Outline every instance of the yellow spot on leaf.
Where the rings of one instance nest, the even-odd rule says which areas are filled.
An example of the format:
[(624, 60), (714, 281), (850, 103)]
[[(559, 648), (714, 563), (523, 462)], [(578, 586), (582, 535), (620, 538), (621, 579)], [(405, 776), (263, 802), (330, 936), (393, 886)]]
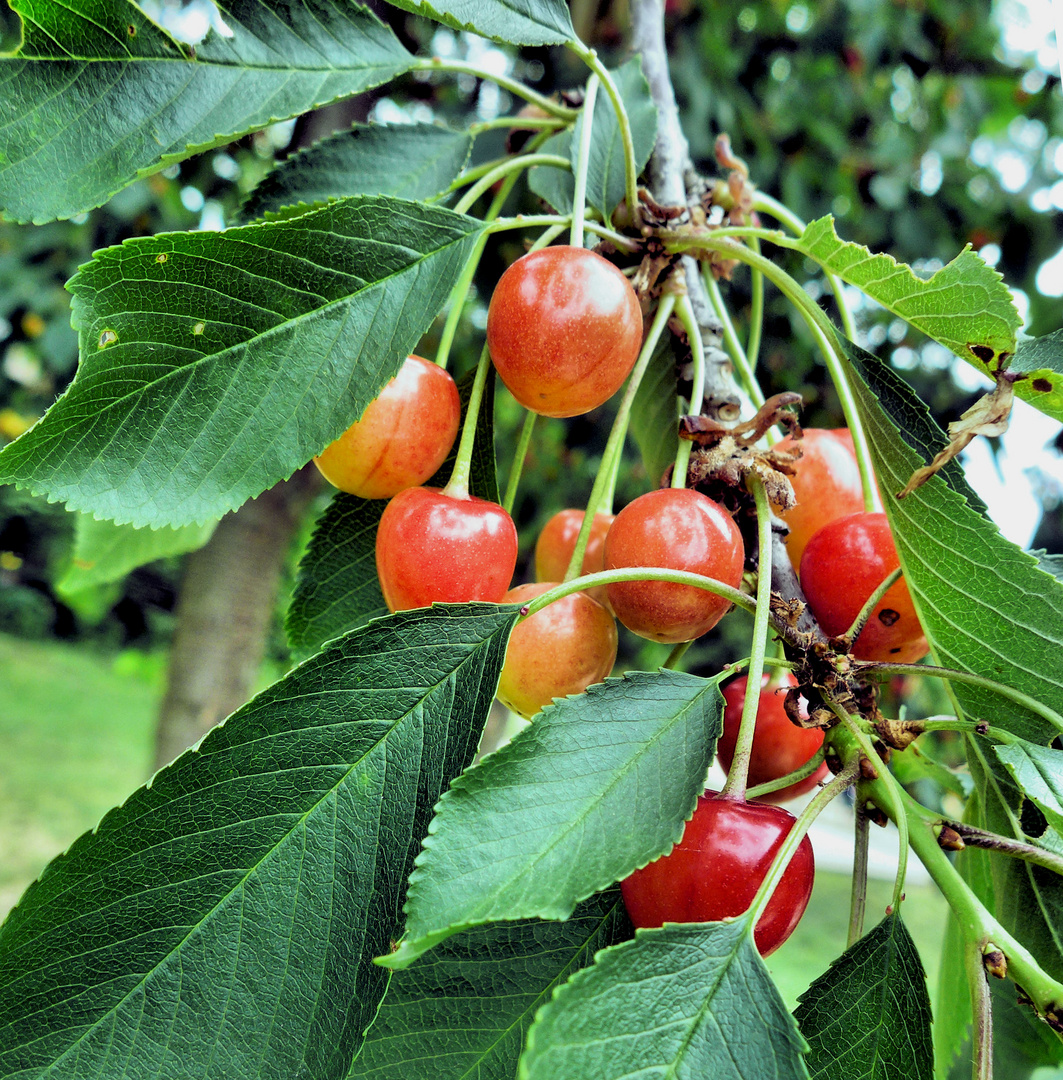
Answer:
[(100, 333), (98, 344), (99, 348), (102, 349), (118, 341), (118, 336), (116, 332), (111, 329), (106, 329)]

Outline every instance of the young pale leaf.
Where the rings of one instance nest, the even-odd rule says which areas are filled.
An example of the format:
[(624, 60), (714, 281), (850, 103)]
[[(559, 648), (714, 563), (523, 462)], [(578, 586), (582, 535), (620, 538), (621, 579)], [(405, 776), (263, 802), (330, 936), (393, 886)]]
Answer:
[(673, 335), (665, 333), (660, 339), (637, 391), (631, 412), (630, 433), (639, 449), (650, 482), (656, 485), (669, 467), (674, 463), (678, 449), (678, 411), (676, 357)]
[[(300, 659), (312, 654), (325, 642), (388, 612), (376, 573), (375, 549), (376, 531), (387, 500), (365, 500), (339, 492), (316, 526), (307, 551), (302, 560), (285, 624), (289, 644)], [(493, 424), (494, 379), (492, 371), (484, 387), (471, 463), (470, 490), (474, 496), (498, 503)], [(445, 486), (457, 455), (457, 442), (428, 486)], [(457, 382), (463, 423), (476, 370), (472, 370)]]
[(1008, 770), (1015, 782), (1028, 799), (1032, 799), (1045, 815), (1049, 822), (1056, 831), (1063, 834), (1063, 752), (1026, 742), (994, 747), (995, 753)]
[(549, 705), (517, 737), (457, 780), (441, 801), (409, 887), (405, 940), (398, 951), (380, 962), (399, 969), (459, 929), (502, 919), (567, 919), (578, 902), (668, 851), (678, 840), (704, 786), (723, 721), (718, 681), (671, 671), (636, 672), (592, 686), (587, 692)]
[(343, 1078), (384, 991), (387, 975), (370, 962), (400, 931), (402, 894), (414, 853), (442, 787), (470, 761), (496, 686), (515, 609), (486, 605), (456, 605), (398, 614), (349, 635), (244, 706), (53, 862), (0, 928), (0, 1076), (219, 1078)]
[(1041, 411), (1057, 420), (1063, 421), (1063, 330), (1058, 330), (1039, 338), (1028, 338), (1019, 342), (1008, 369), (1011, 373), (1023, 376), (1015, 385), (1015, 394), (1032, 404)]
[(812, 221), (798, 240), (800, 249), (833, 274), (848, 282), (991, 377), (997, 366), (1015, 353), (1017, 333), (1023, 322), (1000, 275), (967, 246), (954, 260), (925, 280), (918, 278), (909, 267), (886, 254), (873, 255), (866, 247), (838, 239), (831, 216)]
[(0, 210), (16, 220), (40, 222), (69, 216), (99, 205), (135, 178), (257, 129), (387, 81), (408, 68), (413, 59), (378, 17), (359, 5), (328, 0), (233, 0), (219, 5), (225, 29), (215, 28), (195, 50), (179, 44), (128, 0), (13, 0), (12, 7), (23, 19), (24, 42), (14, 56), (0, 58)]
[(794, 1016), (809, 1047), (806, 1063), (813, 1080), (931, 1080), (933, 1069), (930, 1004), (923, 965), (910, 935), (898, 913), (890, 915), (830, 965), (802, 996)]
[(566, 922), (521, 921), (474, 928), (445, 942), (408, 971), (396, 972), (348, 1080), (409, 1080), (420, 1075), (426, 1061), (432, 1062), (432, 1080), (513, 1080), (525, 1037), (537, 1011), (573, 972), (589, 964), (597, 951), (631, 937), (632, 930), (618, 889), (614, 888), (583, 902)]
[(217, 518), (294, 472), (350, 425), (394, 374), (440, 309), (483, 224), (445, 209), (378, 196), (347, 198), (293, 219), (210, 233), (163, 234), (100, 251), (71, 281), (74, 323), (80, 334), (81, 366), (70, 388), (29, 432), (0, 452), (0, 482), (10, 482), (121, 524), (178, 526)]
[(615, 1080), (619, 1077), (675, 1078), (679, 1080), (800, 1080), (809, 1076), (800, 1053), (806, 1046), (753, 944), (749, 920), (743, 919), (730, 923), (667, 925), (660, 929), (638, 931), (634, 941), (600, 952), (593, 967), (577, 973), (540, 1012), (529, 1034), (528, 1047), (521, 1060), (520, 1080)]
[[(1063, 675), (1057, 662), (1063, 648), (1063, 582), (1042, 570), (1036, 559), (1001, 536), (997, 527), (969, 504), (964, 483), (956, 477), (955, 463), (901, 501), (891, 495), (902, 488), (913, 470), (942, 448), (947, 439), (908, 386), (879, 360), (848, 341), (844, 345), (852, 363), (851, 381), (871, 446), (877, 475), (905, 576), (925, 632), (943, 664), (986, 677), (1022, 692), (1063, 714)], [(954, 683), (955, 691), (969, 714), (1036, 742), (1047, 743), (1055, 730), (1047, 720), (993, 692)]]
[(399, 8), (440, 22), (457, 30), (467, 30), (500, 42), (518, 45), (560, 45), (576, 40), (567, 5), (561, 0), (388, 0)]
[(164, 527), (158, 529), (138, 528), (128, 525), (119, 526), (108, 520), (98, 520), (87, 514), (80, 514), (76, 521), (74, 550), (71, 564), (56, 583), (57, 590), (64, 594), (72, 594), (84, 589), (120, 580), (137, 567), (159, 559), (182, 554), (200, 548), (210, 539), (217, 522), (173, 528)]
[(443, 193), (465, 165), (472, 143), (472, 136), (431, 124), (420, 123), (407, 125), (355, 125), (350, 130), (338, 132), (293, 155), (277, 166), (250, 194), (240, 211), (243, 222), (260, 216), (275, 217), (285, 207), (305, 207), (355, 194), (382, 194), (414, 200), (426, 200)]
[[(610, 98), (603, 88), (599, 88), (593, 119), (593, 134), (588, 165), (586, 195), (588, 203), (600, 211), (606, 221), (625, 195), (625, 161), (619, 126)], [(611, 72), (629, 116), (637, 168), (641, 171), (651, 155), (656, 140), (657, 114), (639, 59), (635, 57)], [(530, 171), (529, 182), (532, 191), (544, 199), (560, 213), (571, 213), (575, 178), (571, 171), (539, 165)], [(581, 113), (573, 131), (564, 131), (544, 143), (542, 151), (570, 157), (575, 168), (575, 156), (585, 116)]]
[(664, 669), (656, 674), (634, 673), (590, 687), (587, 692), (547, 707), (510, 743), (458, 779), (441, 801), (409, 886), (406, 937), (399, 950), (379, 962), (400, 969), (458, 930), (484, 922), (530, 917), (566, 919), (578, 902), (663, 854), (678, 841), (702, 791), (722, 724), (719, 682)]

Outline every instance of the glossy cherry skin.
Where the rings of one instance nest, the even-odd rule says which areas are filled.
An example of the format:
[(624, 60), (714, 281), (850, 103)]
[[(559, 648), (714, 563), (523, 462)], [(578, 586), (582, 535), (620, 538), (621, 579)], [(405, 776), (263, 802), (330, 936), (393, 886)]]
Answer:
[(798, 568), (804, 549), (812, 535), (829, 522), (864, 509), (861, 481), (851, 434), (847, 428), (837, 429), (806, 429), (800, 441), (788, 436), (773, 449), (786, 450), (798, 445), (803, 451), (795, 466), (795, 474), (789, 478), (797, 501), (793, 509), (777, 512), (791, 529), (785, 540), (792, 564)]
[(630, 373), (641, 347), (643, 326), (640, 305), (631, 284), (615, 266), (594, 252), (576, 247), (556, 246), (530, 253), (517, 260), (502, 274), (490, 301), (487, 325), (487, 343), (497, 372), (518, 402), (535, 412), (556, 418), (584, 414), (612, 397)]
[[(580, 694), (590, 685), (602, 681), (611, 673), (616, 659), (618, 637), (614, 617), (583, 591), (556, 601), (516, 626), (510, 637), (497, 695), (507, 707), (525, 717), (532, 717), (556, 697)], [(525, 604), (556, 586), (558, 582), (542, 582), (522, 585), (508, 591), (502, 601)]]
[[(565, 509), (552, 516), (540, 533), (535, 545), (535, 573), (537, 581), (562, 581), (568, 568), (584, 518), (584, 511), (576, 509)], [(581, 566), (581, 574), (588, 574), (604, 570), (604, 540), (615, 518), (613, 514), (595, 513), (587, 546)], [(609, 609), (606, 587), (600, 586), (586, 591), (590, 596)]]
[(357, 422), (313, 459), (325, 478), (342, 491), (367, 499), (390, 498), (405, 488), (419, 486), (435, 474), (446, 458), (456, 438), (460, 416), (460, 400), (454, 380), (444, 369), (417, 356), (410, 356)]
[[(605, 568), (658, 567), (682, 570), (708, 576), (735, 587), (741, 583), (744, 561), (744, 544), (739, 530), (729, 513), (716, 502), (691, 489), (658, 489), (642, 495), (620, 511), (607, 535), (605, 545)], [(631, 632), (658, 642), (673, 643), (691, 640), (709, 631), (729, 609), (730, 603), (712, 593), (690, 586), (660, 581), (634, 581), (607, 585), (609, 601), (616, 616)]]
[[(784, 699), (787, 691), (797, 683), (787, 672), (772, 682), (765, 675), (762, 682), (747, 781), (750, 787), (775, 780), (803, 766), (821, 747), (824, 737), (823, 730), (800, 728), (791, 722), (784, 709)], [(727, 771), (731, 767), (747, 690), (747, 678), (743, 676), (729, 682), (722, 690), (725, 701), (723, 731), (717, 743), (716, 752), (722, 767)], [(758, 801), (776, 804), (791, 800), (816, 788), (828, 775), (827, 763), (822, 763), (812, 775), (802, 781), (759, 797)]]
[[(680, 841), (671, 852), (621, 881), (621, 891), (629, 917), (637, 928), (658, 927), (666, 923), (712, 922), (741, 915), (749, 906), (774, 857), (796, 820), (789, 812), (777, 806), (711, 797), (716, 793), (708, 792), (699, 801)], [(754, 942), (763, 956), (769, 955), (790, 936), (807, 907), (814, 880), (814, 855), (807, 835), (802, 840), (754, 930)]]
[[(813, 614), (826, 634), (836, 637), (846, 631), (870, 595), (886, 576), (900, 565), (886, 514), (861, 512), (835, 520), (818, 531), (809, 541), (801, 561), (800, 580)], [(920, 624), (906, 583), (902, 578), (889, 589), (876, 607), (855, 644), (853, 652), (858, 659), (885, 662), (912, 663), (927, 655), (928, 644)]]
[(434, 602), (501, 601), (514, 573), (517, 555), (517, 533), (510, 515), (499, 505), (475, 498), (456, 499), (435, 488), (416, 487), (403, 490), (388, 503), (380, 520), (376, 541), (376, 557), (378, 576), (385, 601), (392, 612), (428, 606)]

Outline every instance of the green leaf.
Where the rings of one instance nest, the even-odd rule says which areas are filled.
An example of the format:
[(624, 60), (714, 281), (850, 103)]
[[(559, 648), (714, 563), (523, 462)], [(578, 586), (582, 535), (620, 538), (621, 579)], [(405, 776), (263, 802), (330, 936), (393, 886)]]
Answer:
[(380, 19), (359, 5), (328, 0), (233, 0), (219, 6), (231, 37), (214, 30), (192, 53), (126, 0), (13, 0), (11, 7), (23, 17), (24, 42), (17, 54), (0, 60), (0, 210), (16, 220), (44, 221), (69, 216), (99, 205), (136, 178), (234, 138), (385, 82), (408, 68), (414, 60)]
[(72, 385), (36, 426), (0, 453), (0, 482), (10, 482), (121, 524), (178, 526), (217, 518), (291, 474), (347, 428), (394, 375), (441, 307), (483, 224), (441, 208), (378, 196), (347, 198), (291, 220), (247, 226), (220, 233), (179, 233), (134, 240), (100, 252), (71, 280), (74, 324), (80, 333), (81, 365)]
[(443, 193), (465, 165), (472, 143), (472, 136), (433, 124), (420, 123), (407, 125), (355, 125), (348, 131), (338, 132), (293, 155), (277, 166), (250, 194), (241, 209), (241, 220), (277, 216), (282, 207), (304, 207), (356, 194), (388, 195), (414, 200), (426, 200)]
[(873, 255), (866, 247), (839, 239), (830, 216), (811, 222), (797, 242), (800, 249), (833, 274), (852, 285), (992, 378), (1000, 362), (1006, 362), (1016, 352), (1016, 335), (1023, 322), (1000, 275), (968, 246), (954, 259), (925, 281), (887, 254)]
[(448, 781), (470, 761), (493, 697), (515, 611), (491, 605), (454, 605), (398, 614), (349, 635), (254, 699), (53, 861), (0, 928), (0, 1076), (51, 1076), (205, 1078), (343, 1078), (385, 989), (387, 974), (370, 962), (400, 932), (403, 885), (435, 801)]
[(632, 407), (629, 431), (639, 450), (650, 483), (656, 486), (667, 469), (674, 464), (678, 448), (678, 430), (679, 402), (677, 391), (675, 340), (671, 334), (666, 333), (661, 336), (637, 391)]
[(1026, 742), (993, 747), (996, 755), (1008, 770), (1017, 785), (1042, 811), (1054, 829), (1063, 835), (1063, 752)]
[(923, 966), (910, 935), (899, 914), (891, 914), (838, 958), (802, 995), (794, 1016), (809, 1047), (806, 1062), (813, 1080), (930, 1080), (933, 1074), (930, 1003)]
[(805, 1044), (753, 944), (748, 919), (727, 923), (701, 924), (638, 931), (634, 941), (600, 952), (594, 966), (576, 974), (540, 1012), (529, 1034), (528, 1047), (521, 1061), (520, 1080), (615, 1080), (619, 1077), (674, 1077), (678, 1080), (799, 1080), (808, 1076), (801, 1054)]
[(928, 755), (917, 743), (913, 743), (902, 752), (894, 751), (890, 761), (891, 769), (905, 787), (913, 784), (920, 780), (929, 780), (962, 799), (966, 799), (972, 789), (972, 781), (967, 773), (948, 768)]
[(200, 548), (210, 539), (217, 522), (173, 528), (148, 529), (116, 524), (107, 520), (98, 520), (87, 514), (80, 514), (76, 522), (74, 551), (71, 564), (55, 585), (60, 594), (73, 594), (88, 588), (120, 580), (135, 568), (159, 559), (186, 553)]
[(719, 682), (664, 669), (656, 674), (634, 673), (596, 685), (541, 711), (533, 724), (456, 781), (441, 802), (409, 886), (406, 938), (398, 951), (380, 962), (400, 968), (460, 929), (485, 922), (530, 917), (566, 919), (576, 903), (665, 853), (678, 841), (704, 787), (722, 722)]
[(525, 1037), (537, 1010), (574, 971), (589, 964), (598, 950), (631, 937), (632, 930), (618, 889), (613, 888), (580, 904), (567, 922), (522, 921), (475, 928), (451, 939), (407, 971), (396, 972), (348, 1080), (410, 1080), (421, 1075), (425, 1061), (431, 1061), (432, 1080), (513, 1080)]
[(399, 8), (437, 21), (457, 30), (468, 30), (493, 40), (516, 45), (560, 45), (576, 40), (567, 5), (561, 0), (388, 0)]
[[(587, 200), (608, 221), (613, 211), (625, 195), (625, 161), (619, 126), (610, 98), (601, 87), (595, 102), (592, 140), (587, 173)], [(611, 72), (629, 117), (637, 167), (640, 172), (648, 161), (656, 140), (657, 113), (637, 56)], [(539, 165), (530, 171), (529, 183), (532, 190), (562, 214), (571, 213), (574, 188), (574, 175), (571, 171)], [(571, 157), (573, 169), (585, 114), (581, 113), (573, 129), (554, 136), (543, 145), (542, 152)]]
[[(947, 440), (908, 386), (879, 360), (847, 341), (845, 347), (852, 364), (850, 379), (871, 446), (875, 467), (906, 580), (931, 645), (944, 665), (971, 672), (1019, 690), (1058, 712), (1063, 712), (1063, 676), (1058, 661), (1063, 645), (1063, 582), (1042, 570), (1036, 559), (1001, 536), (997, 527), (971, 506), (956, 470), (946, 469), (902, 501), (888, 495), (901, 489), (914, 469), (944, 446)], [(967, 713), (1035, 742), (1048, 743), (1055, 729), (1045, 719), (992, 692), (956, 683), (952, 684)]]
[[(365, 500), (339, 492), (315, 527), (308, 549), (302, 560), (286, 621), (288, 643), (299, 660), (313, 653), (327, 641), (388, 612), (376, 573), (375, 546), (377, 526), (388, 500)], [(470, 490), (476, 497), (499, 502), (495, 466), (493, 421), (494, 377), (492, 369), (484, 386), (471, 464)], [(456, 461), (459, 438), (428, 486), (444, 487)], [(457, 381), (463, 424), (475, 376), (474, 368)]]
[(1015, 394), (1055, 420), (1063, 421), (1063, 329), (1038, 338), (1027, 338), (1019, 342), (1008, 369), (1011, 373), (1025, 376), (1015, 382)]

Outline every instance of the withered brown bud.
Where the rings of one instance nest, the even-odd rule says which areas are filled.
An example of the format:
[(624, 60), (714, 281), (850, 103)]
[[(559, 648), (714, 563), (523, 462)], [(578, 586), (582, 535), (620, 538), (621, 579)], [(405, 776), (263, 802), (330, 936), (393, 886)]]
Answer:
[(860, 761), (860, 779), (872, 781), (878, 779), (879, 773), (868, 757), (861, 756)]
[(839, 774), (843, 766), (843, 763), (840, 757), (834, 749), (830, 747), (825, 755), (825, 761), (830, 772), (835, 775)]
[(991, 946), (987, 946), (987, 950), (983, 954), (983, 965), (988, 974), (1000, 979), (1005, 979), (1007, 972), (1007, 960), (1003, 953), (998, 949)]
[(865, 813), (868, 819), (878, 826), (885, 828), (888, 822), (888, 818), (884, 811), (872, 803), (868, 803), (865, 808)]
[(947, 825), (942, 825), (937, 837), (938, 843), (943, 850), (950, 851), (959, 851), (965, 849), (965, 844), (960, 834), (954, 829)]

